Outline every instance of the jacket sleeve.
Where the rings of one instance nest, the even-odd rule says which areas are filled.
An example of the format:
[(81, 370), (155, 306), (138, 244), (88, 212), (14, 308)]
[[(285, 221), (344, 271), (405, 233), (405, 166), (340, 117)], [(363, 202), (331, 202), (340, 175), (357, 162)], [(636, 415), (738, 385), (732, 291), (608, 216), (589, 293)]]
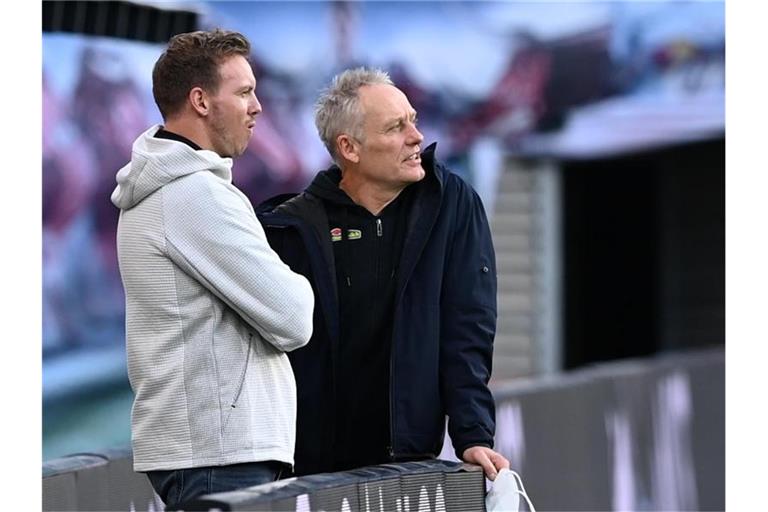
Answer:
[[(455, 177), (458, 191), (454, 206), (456, 210), (453, 238), (448, 247), (441, 300), (441, 332), (440, 371), (441, 391), (448, 417), (448, 430), (458, 458), (467, 447), (480, 445), (492, 448), (495, 429), (495, 409), (493, 397), (487, 385), (492, 371), (492, 357), (497, 315), (496, 298), (497, 290), (495, 256), (488, 222), (479, 196), (466, 184)], [(448, 195), (443, 200), (452, 200)]]
[(290, 351), (305, 345), (311, 337), (314, 297), (310, 284), (304, 277), (291, 271), (270, 247), (263, 229), (246, 198), (228, 184), (204, 173), (196, 173), (165, 186), (163, 200), (166, 248), (170, 257), (177, 265), (230, 307), (268, 342), (282, 351)]

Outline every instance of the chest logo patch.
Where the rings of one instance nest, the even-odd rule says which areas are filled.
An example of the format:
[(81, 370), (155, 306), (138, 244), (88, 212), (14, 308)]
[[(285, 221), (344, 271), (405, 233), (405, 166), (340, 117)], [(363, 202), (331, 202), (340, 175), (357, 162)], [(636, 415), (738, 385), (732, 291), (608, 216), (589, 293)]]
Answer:
[(355, 229), (350, 229), (348, 230), (347, 231), (347, 239), (350, 240), (356, 240), (361, 238), (362, 236), (361, 230)]
[(330, 231), (332, 242), (342, 241), (342, 229), (337, 227), (338, 228), (332, 228)]

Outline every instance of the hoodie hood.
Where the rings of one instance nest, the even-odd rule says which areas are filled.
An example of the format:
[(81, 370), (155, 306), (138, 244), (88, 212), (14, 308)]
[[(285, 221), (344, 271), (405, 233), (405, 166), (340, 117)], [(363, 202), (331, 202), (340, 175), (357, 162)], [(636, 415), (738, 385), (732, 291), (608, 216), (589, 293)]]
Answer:
[(133, 144), (131, 162), (118, 171), (116, 176), (117, 186), (111, 196), (113, 204), (123, 210), (131, 208), (139, 203), (146, 197), (173, 180), (200, 171), (208, 171), (231, 184), (232, 179), (231, 168), (233, 162), (231, 158), (224, 158), (209, 150), (195, 150), (181, 142), (167, 139), (155, 138), (154, 134), (162, 127), (156, 124), (139, 136)]
[(319, 172), (307, 188), (307, 192), (311, 193), (323, 199), (335, 204), (344, 205), (355, 205), (354, 201), (339, 186), (341, 179), (341, 171), (338, 166), (332, 165), (329, 169)]

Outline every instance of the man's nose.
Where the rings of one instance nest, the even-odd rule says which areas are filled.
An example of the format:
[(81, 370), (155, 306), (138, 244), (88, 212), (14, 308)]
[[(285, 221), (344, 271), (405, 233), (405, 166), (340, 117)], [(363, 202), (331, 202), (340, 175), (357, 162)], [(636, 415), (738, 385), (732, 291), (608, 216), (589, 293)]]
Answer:
[(262, 107), (258, 99), (255, 94), (253, 94), (253, 98), (251, 103), (250, 105), (249, 114), (254, 116), (260, 114), (262, 111)]
[(415, 124), (410, 124), (409, 141), (412, 144), (420, 144), (424, 139), (422, 134), (417, 128)]

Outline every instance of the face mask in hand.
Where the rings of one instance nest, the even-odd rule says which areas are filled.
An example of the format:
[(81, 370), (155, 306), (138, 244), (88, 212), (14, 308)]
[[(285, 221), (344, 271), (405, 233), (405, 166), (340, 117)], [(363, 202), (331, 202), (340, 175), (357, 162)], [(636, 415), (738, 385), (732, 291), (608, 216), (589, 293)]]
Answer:
[(528, 507), (531, 512), (536, 512), (525, 490), (520, 476), (515, 472), (509, 469), (503, 468), (499, 472), (493, 483), (493, 486), (486, 496), (486, 508), (488, 512), (515, 512), (519, 511), (519, 499), (521, 495), (526, 500)]

